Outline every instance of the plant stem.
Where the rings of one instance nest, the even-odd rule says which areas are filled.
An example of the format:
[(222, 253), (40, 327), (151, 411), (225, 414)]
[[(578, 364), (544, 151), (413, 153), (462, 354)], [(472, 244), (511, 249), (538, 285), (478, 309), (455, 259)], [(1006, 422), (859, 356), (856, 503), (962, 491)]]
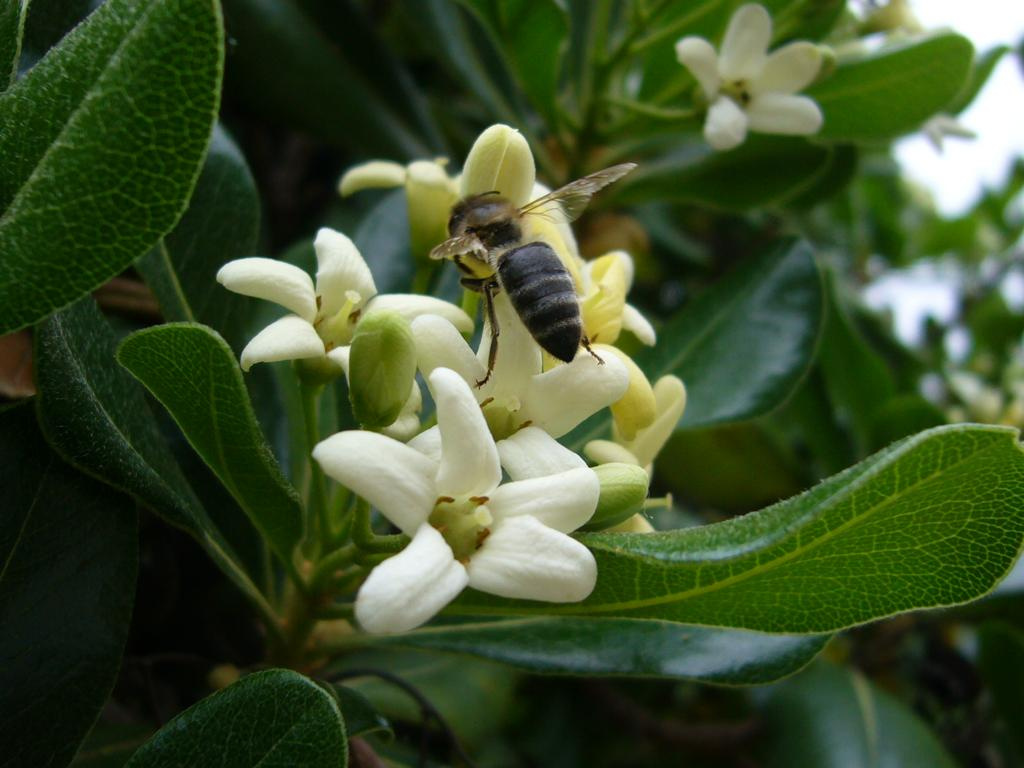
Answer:
[[(370, 520), (370, 504), (361, 498), (357, 503), (354, 513), (352, 536), (353, 541), (356, 547), (365, 552), (386, 554), (399, 552), (409, 541), (408, 537), (403, 534), (387, 535), (378, 535), (373, 532)], [(357, 562), (362, 562), (362, 559), (357, 558)]]
[[(310, 476), (306, 504), (306, 531), (308, 552), (314, 560), (330, 535), (330, 524), (328, 513), (326, 479), (318, 463), (309, 458)], [(301, 384), (302, 408), (307, 450), (310, 454), (319, 441), (319, 401), (324, 385), (313, 385)]]
[(317, 563), (310, 577), (310, 590), (315, 593), (322, 590), (331, 579), (332, 575), (353, 563), (358, 551), (354, 544), (349, 544), (326, 555)]

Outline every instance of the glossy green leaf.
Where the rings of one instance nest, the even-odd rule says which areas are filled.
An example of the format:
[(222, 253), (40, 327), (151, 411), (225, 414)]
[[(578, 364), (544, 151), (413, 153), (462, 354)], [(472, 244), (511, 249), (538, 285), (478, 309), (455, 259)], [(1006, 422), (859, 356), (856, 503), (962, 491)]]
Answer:
[(976, 425), (961, 425), (935, 428), (897, 444), (797, 496), (760, 511), (712, 525), (650, 534), (591, 534), (579, 536), (596, 556), (599, 578), (593, 594), (580, 604), (554, 606), (503, 600), (468, 591), (455, 604), (457, 613), (508, 615), (530, 613), (648, 618), (783, 633), (825, 633), (911, 610), (964, 603), (988, 593), (1011, 568), (1024, 538), (1024, 457), (1014, 429)]
[(849, 423), (862, 456), (871, 449), (871, 430), (874, 425), (877, 411), (895, 393), (895, 382), (884, 360), (871, 348), (853, 323), (845, 306), (846, 297), (839, 294), (836, 277), (833, 273), (828, 280), (828, 306), (824, 333), (819, 353), (819, 363), (833, 407), (839, 418)]
[(87, 473), (127, 493), (168, 522), (189, 532), (266, 617), (273, 613), (222, 536), (210, 520), (162, 438), (141, 386), (115, 363), (116, 339), (113, 331), (90, 298), (86, 298), (47, 319), (36, 331), (37, 409), (40, 423), (50, 444), (67, 461)]
[(819, 768), (845, 768), (852, 765), (861, 768), (952, 768), (956, 765), (939, 740), (908, 706), (873, 685), (857, 672), (821, 662), (776, 688), (763, 706), (765, 738), (761, 745), (763, 764), (768, 768), (789, 768), (800, 764)]
[[(746, 262), (687, 305), (658, 330), (659, 344), (634, 358), (652, 382), (666, 373), (678, 376), (687, 384), (688, 404), (680, 426), (694, 428), (750, 419), (776, 408), (792, 393), (812, 362), (824, 312), (822, 280), (809, 245), (802, 241), (784, 240), (774, 248)], [(602, 437), (608, 432), (611, 417), (601, 413), (570, 434), (568, 444), (582, 447), (589, 440)]]
[(255, 182), (241, 153), (231, 138), (221, 127), (216, 126), (209, 151), (188, 208), (174, 230), (135, 264), (156, 296), (166, 321), (200, 322), (215, 328), (234, 347), (244, 342), (257, 301), (227, 291), (216, 282), (216, 273), (226, 261), (255, 254), (260, 223), (260, 204)]
[(694, 626), (662, 621), (627, 619), (595, 619), (568, 617), (536, 617), (426, 627), (399, 635), (367, 637), (367, 642), (380, 646), (416, 648), (459, 653), (505, 663), (530, 672), (554, 674), (675, 678), (730, 685), (750, 685), (770, 682), (791, 674), (805, 665), (823, 648), (829, 636), (785, 636)]
[[(431, 155), (431, 150), (407, 114), (403, 114), (378, 91), (368, 76), (376, 62), (364, 56), (359, 60), (350, 58), (348, 47), (339, 45), (322, 31), (303, 3), (292, 0), (224, 0), (225, 21), (233, 43), (228, 64), (229, 83), (232, 94), (252, 109), (343, 146), (355, 148), (363, 154), (398, 160), (410, 160)], [(373, 57), (389, 57), (385, 46), (380, 45)]]
[(29, 5), (29, 0), (5, 0), (0, 6), (0, 94), (4, 91), (9, 83), (13, 82), (17, 74), (25, 22)]
[(376, 710), (368, 699), (361, 693), (352, 688), (340, 684), (329, 687), (336, 699), (345, 723), (347, 736), (351, 738), (369, 733), (382, 732), (392, 733), (391, 726), (387, 719)]
[(151, 247), (177, 221), (194, 186), (218, 106), (223, 42), (218, 4), (212, 0), (155, 0), (145, 3), (109, 0), (0, 98), (0, 233), (0, 331), (14, 330), (36, 321), (103, 283)]
[(805, 373), (812, 360), (820, 330), (824, 306), (821, 277), (809, 244), (801, 241), (786, 241), (743, 265), (693, 301), (659, 329), (659, 345), (636, 359), (652, 381), (668, 372), (680, 377), (687, 385), (688, 405), (680, 425), (690, 428), (743, 420), (771, 411), (787, 397)]
[(282, 474), (259, 428), (234, 355), (221, 337), (206, 326), (182, 323), (159, 326), (134, 333), (121, 342), (116, 357), (169, 411), (193, 447), (237, 501), (287, 568), (291, 567), (293, 551), (303, 535), (303, 513), (298, 495)]
[(568, 17), (565, 8), (555, 0), (462, 0), (476, 13), (489, 29), (497, 46), (504, 52), (520, 86), (540, 113), (551, 121), (557, 110), (557, 95), (562, 56), (567, 43)]
[[(723, 512), (740, 513), (759, 508), (800, 492), (809, 483), (806, 474), (784, 442), (758, 422), (744, 422), (700, 429), (678, 430), (660, 452), (655, 468), (656, 482), (675, 497), (695, 504), (700, 508), (709, 507)], [(686, 472), (675, 471), (685, 466)]]
[(67, 765), (98, 715), (115, 682), (128, 630), (135, 590), (137, 562), (136, 514), (130, 500), (64, 464), (47, 446), (39, 430), (32, 407), (26, 404), (0, 411), (0, 482), (5, 499), (0, 517), (0, 701), (0, 763), (11, 766)]
[(702, 142), (685, 148), (656, 161), (644, 164), (622, 182), (622, 188), (617, 191), (618, 199), (633, 203), (674, 201), (699, 204), (727, 210), (741, 211), (752, 207), (783, 203), (802, 194), (829, 171), (833, 149), (796, 138), (757, 135), (751, 137), (738, 148), (728, 152), (716, 152)]
[(216, 764), (236, 768), (255, 768), (259, 766), (307, 766), (311, 768), (343, 768), (347, 763), (347, 741), (345, 724), (334, 697), (321, 686), (291, 670), (273, 669), (254, 673), (192, 706), (169, 722), (135, 753), (127, 767), (154, 768), (208, 765), (215, 754)]
[(961, 91), (946, 110), (952, 114), (958, 114), (969, 106), (987, 82), (1004, 55), (1010, 52), (1010, 47), (1003, 45), (999, 45), (987, 50), (976, 56), (971, 69), (970, 74)]
[(818, 103), (824, 114), (824, 124), (818, 135), (822, 139), (853, 141), (872, 141), (888, 139), (915, 130), (930, 116), (945, 109), (960, 92), (969, 75), (973, 54), (971, 43), (960, 35), (945, 32), (923, 40), (911, 41), (886, 48), (862, 58), (852, 58), (841, 62), (830, 76), (805, 92)]

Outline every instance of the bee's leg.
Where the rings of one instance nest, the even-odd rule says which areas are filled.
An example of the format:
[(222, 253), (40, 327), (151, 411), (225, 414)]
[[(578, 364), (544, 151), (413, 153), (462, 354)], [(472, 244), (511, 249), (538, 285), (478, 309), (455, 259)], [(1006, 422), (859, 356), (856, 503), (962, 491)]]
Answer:
[(589, 338), (585, 335), (583, 335), (581, 340), (581, 344), (590, 355), (597, 360), (598, 364), (603, 365), (604, 361), (592, 348)]
[(500, 286), (495, 279), (482, 283), (482, 290), (490, 331), (490, 343), (488, 353), (488, 364), (485, 376), (475, 384), (478, 388), (487, 383), (495, 366), (498, 347), (498, 338), (500, 334), (500, 330), (494, 305), (494, 297)]

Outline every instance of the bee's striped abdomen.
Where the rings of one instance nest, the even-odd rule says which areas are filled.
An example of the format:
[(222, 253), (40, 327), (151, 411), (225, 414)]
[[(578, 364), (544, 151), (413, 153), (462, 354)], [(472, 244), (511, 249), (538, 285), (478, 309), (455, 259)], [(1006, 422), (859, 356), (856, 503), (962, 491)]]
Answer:
[(572, 278), (552, 248), (543, 242), (534, 242), (509, 250), (501, 256), (498, 263), (499, 282), (525, 326), (543, 349), (562, 361), (569, 362), (575, 357), (582, 338), (582, 326), (577, 295)]

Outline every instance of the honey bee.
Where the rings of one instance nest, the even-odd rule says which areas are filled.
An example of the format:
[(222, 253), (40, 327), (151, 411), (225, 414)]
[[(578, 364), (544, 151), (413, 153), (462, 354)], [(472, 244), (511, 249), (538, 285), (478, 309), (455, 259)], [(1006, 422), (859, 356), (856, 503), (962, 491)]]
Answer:
[(540, 240), (524, 243), (522, 220), (527, 216), (560, 215), (569, 223), (580, 216), (595, 193), (621, 178), (637, 166), (632, 162), (610, 167), (571, 182), (518, 208), (494, 191), (465, 198), (454, 206), (448, 224), (449, 238), (432, 249), (429, 256), (434, 259), (450, 258), (463, 274), (462, 285), (482, 294), (491, 334), (487, 372), (476, 384), (482, 387), (489, 379), (496, 363), (499, 329), (493, 301), (498, 292), (504, 290), (517, 314), (531, 335), (544, 350), (563, 362), (572, 361), (581, 344), (600, 363), (604, 362), (591, 348), (589, 339), (584, 335), (579, 304), (574, 283), (567, 269), (550, 245)]

